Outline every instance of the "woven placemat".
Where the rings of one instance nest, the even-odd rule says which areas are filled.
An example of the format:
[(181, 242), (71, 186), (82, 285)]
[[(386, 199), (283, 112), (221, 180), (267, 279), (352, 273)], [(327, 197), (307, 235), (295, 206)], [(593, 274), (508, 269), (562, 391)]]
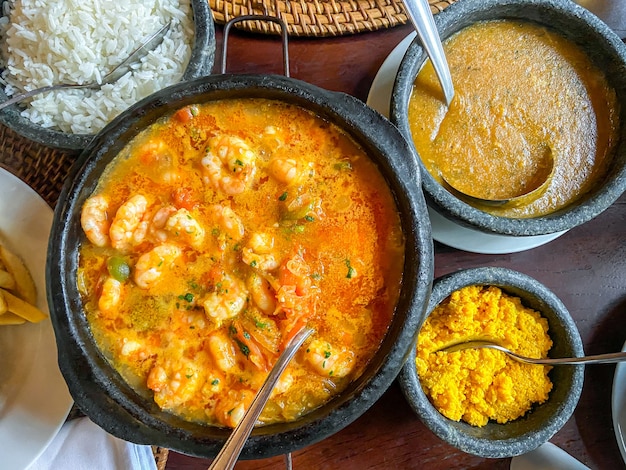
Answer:
[(78, 155), (79, 151), (69, 151), (50, 148), (24, 138), (5, 126), (0, 125), (0, 166), (9, 171), (24, 181), (38, 193), (51, 207), (55, 206), (70, 168)]
[[(236, 17), (253, 14), (261, 14), (279, 17), (287, 24), (288, 32), (291, 36), (309, 36), (313, 37), (338, 36), (387, 28), (407, 23), (408, 19), (401, 1), (389, 0), (278, 0), (208, 0), (216, 22), (221, 25)], [(237, 24), (238, 28), (257, 33), (279, 34), (279, 26), (271, 22), (250, 21)], [(457, 0), (428, 0), (434, 15), (446, 8)]]

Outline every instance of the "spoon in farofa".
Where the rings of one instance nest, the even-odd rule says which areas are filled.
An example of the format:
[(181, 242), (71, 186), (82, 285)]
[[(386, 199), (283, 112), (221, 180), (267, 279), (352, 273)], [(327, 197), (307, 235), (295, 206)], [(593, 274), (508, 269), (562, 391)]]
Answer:
[(258, 418), (266, 404), (275, 385), (288, 364), (303, 343), (315, 330), (304, 326), (289, 342), (270, 371), (270, 372), (263, 385), (254, 398), (249, 408), (245, 413), (242, 419), (233, 431), (215, 459), (208, 470), (229, 470), (233, 468)]
[(31, 90), (21, 94), (16, 95), (0, 104), (0, 110), (38, 94), (61, 89), (99, 89), (104, 85), (114, 83), (124, 76), (130, 69), (131, 66), (137, 62), (148, 53), (153, 50), (161, 43), (171, 26), (171, 21), (170, 21), (150, 36), (144, 39), (142, 43), (125, 59), (107, 74), (103, 77), (100, 83), (96, 82), (89, 82), (81, 84), (68, 84), (68, 83), (46, 86)]
[(626, 362), (626, 352), (610, 353), (572, 358), (530, 358), (522, 356), (494, 342), (482, 340), (473, 340), (450, 345), (435, 352), (446, 352), (450, 353), (467, 349), (477, 349), (486, 348), (498, 350), (508, 355), (513, 359), (519, 362), (533, 364), (562, 365), (591, 364)]

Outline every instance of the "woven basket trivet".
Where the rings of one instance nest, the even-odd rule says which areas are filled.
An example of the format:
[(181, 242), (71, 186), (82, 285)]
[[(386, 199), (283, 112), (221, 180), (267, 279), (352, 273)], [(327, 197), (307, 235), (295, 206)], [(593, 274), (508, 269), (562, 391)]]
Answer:
[[(217, 24), (223, 24), (235, 17), (252, 14), (262, 14), (280, 17), (287, 25), (288, 33), (293, 36), (337, 36), (377, 30), (405, 24), (408, 20), (402, 2), (393, 0), (228, 0), (208, 0)], [(279, 33), (279, 26), (272, 22), (251, 21), (238, 23), (237, 27), (254, 33)], [(434, 15), (446, 8), (457, 0), (428, 0)]]
[(165, 470), (168, 458), (169, 452), (167, 448), (152, 446), (152, 450), (157, 468), (157, 470)]
[(70, 167), (77, 157), (78, 152), (55, 149), (50, 148), (24, 138), (5, 126), (0, 125), (0, 166), (6, 169), (24, 181), (40, 195), (51, 207), (55, 206), (64, 182), (68, 174)]

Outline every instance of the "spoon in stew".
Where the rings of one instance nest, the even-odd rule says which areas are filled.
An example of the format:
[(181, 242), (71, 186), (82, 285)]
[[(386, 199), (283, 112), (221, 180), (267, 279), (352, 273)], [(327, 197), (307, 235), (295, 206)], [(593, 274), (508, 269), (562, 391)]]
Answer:
[(506, 198), (485, 198), (470, 194), (460, 189), (448, 178), (440, 172), (440, 176), (443, 182), (443, 186), (449, 191), (457, 197), (469, 203), (487, 206), (498, 207), (513, 207), (528, 204), (539, 198), (547, 189), (550, 185), (553, 179), (555, 168), (554, 158), (551, 149), (547, 147), (544, 158), (546, 169), (543, 173), (538, 185), (533, 189), (522, 194)]
[(432, 63), (443, 91), (446, 104), (449, 107), (454, 96), (454, 88), (447, 60), (444, 53), (442, 44), (427, 0), (402, 0), (406, 11), (415, 28), (425, 50)]
[(270, 372), (264, 383), (254, 398), (249, 408), (245, 413), (242, 419), (233, 431), (209, 468), (209, 470), (229, 470), (233, 468), (258, 418), (266, 404), (272, 391), (281, 375), (297, 351), (303, 343), (315, 330), (304, 326), (289, 342), (270, 371)]
[(143, 40), (140, 46), (135, 49), (131, 54), (107, 74), (103, 77), (100, 83), (96, 82), (90, 82), (82, 84), (59, 84), (41, 87), (21, 94), (16, 95), (6, 101), (0, 103), (0, 110), (38, 94), (61, 89), (100, 89), (103, 85), (114, 83), (124, 76), (130, 69), (131, 65), (137, 62), (148, 53), (153, 50), (161, 43), (171, 26), (171, 21), (170, 21), (153, 34)]
[(626, 352), (611, 353), (571, 358), (529, 358), (518, 354), (498, 344), (491, 341), (481, 340), (472, 340), (470, 341), (454, 344), (441, 349), (436, 352), (446, 352), (450, 353), (467, 349), (479, 349), (483, 348), (494, 349), (502, 352), (519, 362), (533, 364), (560, 365), (595, 364), (614, 363), (626, 361)]

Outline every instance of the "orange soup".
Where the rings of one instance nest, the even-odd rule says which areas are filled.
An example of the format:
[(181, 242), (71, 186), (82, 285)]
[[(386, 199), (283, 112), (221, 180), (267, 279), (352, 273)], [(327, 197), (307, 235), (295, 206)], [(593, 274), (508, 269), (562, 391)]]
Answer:
[(508, 217), (531, 217), (545, 215), (566, 207), (592, 188), (605, 174), (618, 138), (619, 112), (615, 91), (610, 87), (602, 73), (576, 45), (545, 28), (533, 24), (509, 21), (489, 21), (470, 26), (448, 39), (444, 45), (455, 87), (455, 96), (448, 110), (444, 104), (436, 76), (429, 61), (418, 74), (409, 104), (409, 123), (416, 149), (428, 171), (437, 181), (442, 182), (442, 175), (451, 185), (472, 196), (489, 199), (511, 198), (537, 188), (551, 171), (550, 159), (554, 160), (554, 172), (547, 190), (537, 198), (516, 207), (480, 207), (485, 211)]
[(81, 222), (87, 239), (80, 249), (79, 287), (94, 336), (108, 359), (137, 390), (152, 397), (161, 408), (188, 420), (235, 427), (288, 340), (305, 324), (315, 329), (282, 376), (260, 419), (264, 424), (292, 420), (322, 405), (360, 375), (379, 347), (393, 315), (400, 289), (404, 256), (404, 239), (394, 199), (382, 175), (361, 148), (341, 130), (302, 108), (270, 100), (240, 98), (185, 107), (140, 133), (112, 162), (82, 209)]

